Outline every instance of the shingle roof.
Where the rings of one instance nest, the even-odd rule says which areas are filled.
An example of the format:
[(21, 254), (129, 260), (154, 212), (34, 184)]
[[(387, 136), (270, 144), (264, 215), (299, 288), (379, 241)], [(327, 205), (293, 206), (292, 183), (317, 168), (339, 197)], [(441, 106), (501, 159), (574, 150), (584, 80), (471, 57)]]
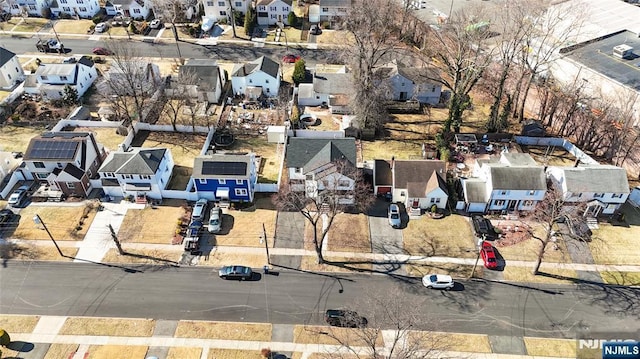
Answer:
[(332, 94), (344, 94), (352, 92), (352, 73), (315, 73), (313, 80), (313, 85), (315, 93)]
[(191, 59), (184, 65), (180, 67), (179, 76), (184, 76), (193, 73), (196, 78), (201, 89), (208, 90), (212, 90), (217, 87), (219, 80), (219, 69), (215, 60), (197, 59)]
[(303, 168), (306, 173), (310, 169), (314, 169), (322, 165), (339, 160), (346, 160), (354, 166), (356, 163), (356, 147), (354, 138), (326, 139), (290, 138), (287, 147), (287, 157), (286, 162), (288, 168)]
[(407, 188), (407, 184), (410, 182), (422, 182), (426, 184), (429, 180), (434, 172), (441, 173), (445, 173), (445, 162), (438, 160), (397, 160), (393, 163), (394, 183), (394, 188), (398, 189), (401, 188)]
[(389, 161), (383, 160), (374, 160), (374, 170), (375, 176), (374, 181), (374, 185), (381, 186), (392, 186), (393, 182), (392, 173)]
[(539, 164), (527, 153), (514, 153), (511, 152), (507, 153), (501, 153), (501, 161), (511, 166), (536, 166)]
[(262, 56), (257, 59), (246, 63), (242, 66), (240, 66), (234, 69), (232, 76), (237, 77), (244, 77), (256, 71), (261, 71), (269, 75), (274, 78), (278, 78), (279, 69), (279, 65), (274, 61), (264, 56)]
[(583, 192), (604, 193), (630, 193), (630, 189), (626, 171), (622, 168), (606, 165), (599, 165), (597, 166), (566, 167), (562, 168), (567, 187), (567, 191), (575, 193)]
[(3, 66), (14, 57), (15, 57), (15, 53), (12, 52), (8, 50), (3, 47), (0, 47), (0, 67)]
[(324, 6), (331, 6), (350, 7), (351, 5), (351, 0), (320, 0), (319, 4), (321, 7)]
[(446, 193), (448, 193), (446, 183), (442, 177), (437, 172), (433, 172), (430, 177), (428, 181), (408, 182), (407, 185), (407, 193), (408, 197), (420, 198), (438, 188), (442, 189)]
[(411, 67), (402, 67), (398, 66), (398, 73), (402, 76), (416, 84), (424, 83), (428, 81), (424, 75), (425, 69), (421, 68)]
[(533, 167), (514, 167), (492, 166), (490, 170), (491, 181), (493, 190), (547, 190), (545, 174), (543, 167), (539, 166)]
[(166, 149), (143, 149), (137, 148), (130, 152), (112, 152), (99, 170), (99, 172), (106, 173), (129, 174), (154, 175), (159, 167), (166, 151)]
[(82, 178), (85, 173), (84, 171), (80, 169), (76, 166), (73, 164), (69, 163), (63, 168), (63, 172), (65, 172), (69, 174), (75, 178), (79, 180), (82, 179)]

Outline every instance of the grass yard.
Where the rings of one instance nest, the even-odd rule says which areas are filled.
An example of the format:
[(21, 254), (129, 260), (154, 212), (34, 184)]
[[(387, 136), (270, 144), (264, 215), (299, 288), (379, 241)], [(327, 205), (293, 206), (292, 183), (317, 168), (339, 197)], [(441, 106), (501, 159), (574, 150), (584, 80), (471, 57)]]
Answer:
[(147, 346), (119, 345), (106, 345), (102, 346), (96, 345), (90, 345), (88, 352), (89, 354), (87, 359), (112, 359), (117, 358), (138, 359), (144, 359), (148, 350)]
[(0, 317), (0, 328), (6, 330), (9, 334), (18, 333), (31, 333), (37, 324), (40, 318), (39, 316), (32, 316), (14, 315), (2, 314)]
[(19, 17), (12, 17), (9, 21), (5, 22), (0, 22), (0, 29), (4, 30), (5, 31), (11, 30), (12, 28), (22, 21), (23, 20)]
[[(496, 242), (496, 251), (506, 260), (508, 265), (509, 260), (533, 261), (537, 260), (538, 253), (540, 246), (540, 242), (533, 238), (528, 238), (521, 242), (507, 246), (500, 246), (499, 242)], [(564, 241), (561, 240), (557, 242), (558, 250), (554, 250), (552, 244), (548, 244), (544, 256), (544, 262), (563, 263), (572, 263)]]
[(364, 214), (360, 214), (340, 213), (335, 217), (328, 235), (327, 250), (332, 251), (357, 252), (362, 252), (371, 253), (371, 248), (370, 233), (368, 225), (368, 217)]
[(243, 323), (192, 321), (179, 321), (174, 337), (181, 338), (194, 338), (209, 339), (232, 340), (246, 340), (267, 342), (271, 341), (272, 329), (271, 324), (263, 323)]
[(72, 261), (77, 253), (79, 248), (71, 247), (61, 247), (61, 251), (66, 257), (61, 257), (58, 251), (53, 245), (49, 246), (44, 246), (25, 243), (13, 243), (10, 245), (3, 245), (0, 250), (0, 258), (4, 259), (27, 260), (50, 261)]
[(77, 335), (100, 336), (113, 336), (136, 337), (150, 337), (153, 333), (155, 325), (155, 320), (149, 319), (133, 319), (82, 317), (69, 317), (58, 333), (62, 335)]
[(36, 32), (40, 31), (49, 20), (40, 18), (28, 18), (18, 24), (12, 31), (19, 32)]
[(352, 43), (354, 40), (353, 35), (346, 31), (334, 30), (328, 30), (322, 29), (322, 34), (316, 37), (316, 42), (319, 44), (323, 44), (344, 45), (347, 43)]
[(77, 20), (56, 20), (54, 28), (59, 34), (87, 34), (90, 26), (94, 24), (92, 20), (87, 20), (83, 19)]
[(209, 350), (207, 358), (210, 359), (240, 359), (238, 358), (247, 359), (264, 359), (260, 352), (261, 351), (253, 350), (227, 349), (217, 349), (213, 348)]
[(277, 183), (279, 175), (280, 165), (282, 154), (278, 154), (278, 145), (275, 143), (269, 143), (265, 134), (258, 137), (252, 136), (237, 136), (235, 144), (228, 149), (237, 152), (253, 152), (262, 158), (262, 162), (258, 171), (258, 183)]
[(55, 240), (82, 240), (86, 234), (91, 223), (96, 213), (96, 209), (91, 205), (83, 205), (71, 207), (50, 207), (38, 206), (33, 204), (21, 210), (19, 223), (13, 235), (16, 238), (28, 240), (51, 240), (42, 227), (33, 223), (33, 218), (37, 213), (45, 223), (49, 231)]
[(477, 256), (471, 228), (468, 218), (457, 215), (450, 215), (440, 219), (433, 219), (427, 216), (423, 216), (419, 219), (409, 221), (407, 228), (403, 230), (404, 250), (411, 255), (438, 256), (473, 258)]
[(0, 101), (1, 101), (8, 97), (11, 93), (12, 92), (8, 91), (0, 90)]
[(575, 162), (575, 156), (568, 152), (563, 147), (549, 146), (551, 147), (541, 146), (532, 146), (520, 145), (522, 152), (530, 154), (536, 162), (543, 165), (556, 166), (573, 166)]
[(230, 253), (218, 252), (216, 251), (207, 258), (201, 259), (197, 264), (201, 266), (206, 266), (221, 267), (227, 265), (235, 265), (239, 264), (254, 268), (259, 268), (263, 266), (267, 263), (266, 258), (266, 253), (258, 255), (259, 254)]
[[(362, 337), (366, 336), (363, 329), (342, 328), (334, 327), (295, 325), (294, 330), (293, 343), (310, 344), (320, 344), (335, 345), (339, 344), (338, 338), (342, 343), (347, 341), (352, 346), (360, 346), (369, 347)], [(384, 341), (380, 332), (376, 338), (376, 346), (384, 346)]]
[[(127, 36), (127, 30), (125, 27), (119, 26), (117, 27), (109, 27), (108, 31), (106, 33), (107, 36), (111, 35), (112, 36)], [(135, 35), (131, 33), (130, 35), (133, 36)]]
[[(487, 335), (469, 334), (444, 333), (438, 332), (432, 332), (414, 331), (409, 333), (409, 338), (414, 342), (426, 342), (432, 344), (423, 344), (424, 349), (430, 347), (436, 350), (468, 352), (477, 353), (492, 353), (488, 337)], [(421, 344), (413, 344), (417, 346)]]
[(140, 209), (131, 209), (127, 210), (124, 220), (118, 233), (119, 239), (124, 242), (170, 244), (175, 234), (179, 219), (186, 215), (185, 208), (176, 204), (169, 206), (165, 205)]
[(202, 348), (194, 347), (170, 347), (166, 359), (201, 359)]
[(113, 151), (117, 150), (119, 145), (125, 140), (125, 137), (116, 133), (116, 128), (98, 127), (77, 127), (73, 129), (76, 132), (90, 132), (94, 133), (97, 142), (105, 146), (109, 150)]
[(600, 274), (604, 282), (604, 283), (613, 285), (636, 286), (640, 286), (640, 272), (619, 272), (603, 271), (605, 272), (600, 272)]
[[(473, 269), (473, 265), (468, 265), (449, 263), (442, 263), (420, 264), (415, 263), (413, 264), (408, 264), (404, 266), (408, 276), (421, 277), (428, 274), (439, 273), (451, 275), (454, 278), (470, 278)], [(482, 260), (480, 260), (475, 270), (474, 277), (477, 278), (482, 278), (484, 268), (482, 264)]]
[[(194, 158), (199, 155), (202, 148), (206, 140), (206, 136), (201, 134), (177, 133), (171, 132), (150, 132), (140, 131), (132, 143), (132, 146), (149, 147), (162, 147), (170, 149), (175, 165), (193, 168)], [(149, 133), (147, 137), (145, 133)]]
[[(269, 244), (271, 247), (273, 244), (273, 238), (275, 231), (277, 211), (272, 208), (261, 206), (263, 203), (271, 201), (267, 198), (256, 199), (256, 203), (251, 210), (232, 210), (225, 214), (223, 218), (223, 234), (216, 235), (216, 239), (217, 245), (261, 247), (265, 244), (261, 244), (259, 240), (263, 234), (263, 223), (265, 227)], [(233, 227), (228, 228), (230, 222)]]
[(525, 337), (523, 338), (527, 352), (527, 355), (539, 357), (558, 357), (575, 358), (577, 354), (576, 349), (576, 341), (567, 339), (539, 338)]
[(504, 269), (503, 274), (505, 282), (506, 281), (536, 283), (569, 284), (574, 282), (574, 279), (577, 279), (577, 275), (574, 270), (550, 268), (546, 268), (542, 267), (540, 271), (543, 274), (533, 275), (532, 272), (533, 267), (519, 267), (509, 266), (507, 260), (507, 265)]
[(173, 169), (172, 177), (167, 187), (168, 189), (173, 190), (185, 190), (191, 178), (191, 176), (193, 171), (192, 167), (180, 166), (175, 165)]
[(626, 226), (622, 225), (613, 225), (609, 223), (601, 222), (598, 229), (593, 231), (594, 240), (589, 244), (595, 263), (601, 264), (637, 265), (640, 261), (640, 251), (638, 251), (638, 238), (640, 238), (640, 211), (626, 203), (621, 209), (625, 216)]
[(31, 139), (47, 131), (44, 127), (26, 127), (10, 125), (0, 126), (0, 149), (3, 151), (12, 152), (17, 151), (24, 152), (27, 148)]
[(67, 358), (71, 358), (78, 349), (79, 345), (77, 344), (59, 344), (53, 343), (55, 344), (51, 344), (44, 358), (45, 359), (54, 359)]
[(182, 253), (182, 247), (178, 246), (176, 251), (161, 250), (153, 249), (128, 249), (125, 244), (124, 250), (131, 255), (120, 255), (115, 248), (110, 249), (102, 259), (102, 262), (109, 263), (143, 264), (164, 264), (179, 263)]
[(367, 260), (357, 258), (341, 257), (334, 257), (326, 256), (323, 258), (327, 261), (336, 262), (339, 264), (317, 264), (317, 256), (303, 256), (300, 269), (313, 272), (350, 272), (357, 270), (372, 271), (372, 264)]
[(369, 141), (361, 140), (362, 152), (362, 156), (361, 160), (366, 161), (377, 159), (385, 159), (390, 160), (393, 155), (398, 160), (409, 159), (414, 159), (421, 158), (421, 147), (424, 140), (381, 140)]

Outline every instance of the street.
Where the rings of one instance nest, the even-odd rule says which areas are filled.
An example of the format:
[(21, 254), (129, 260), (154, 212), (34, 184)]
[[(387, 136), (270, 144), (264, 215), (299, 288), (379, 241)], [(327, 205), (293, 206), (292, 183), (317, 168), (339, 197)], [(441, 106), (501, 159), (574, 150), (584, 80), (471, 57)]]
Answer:
[[(183, 58), (192, 58), (205, 59), (210, 58), (216, 60), (241, 62), (255, 59), (261, 56), (267, 56), (277, 60), (281, 59), (287, 52), (284, 46), (278, 47), (274, 46), (254, 47), (250, 44), (222, 43), (215, 45), (198, 45), (179, 41), (178, 45)], [(175, 43), (159, 43), (135, 41), (130, 41), (137, 53), (142, 57), (178, 58), (178, 50)], [(320, 49), (309, 49), (299, 46), (293, 45), (289, 47), (289, 53), (300, 55), (310, 67), (319, 63), (331, 63), (336, 57), (334, 50)], [(75, 54), (85, 54), (92, 55), (92, 49), (96, 47), (110, 47), (103, 41), (92, 41), (85, 39), (63, 39), (64, 46), (71, 52), (57, 56), (66, 57)], [(37, 41), (36, 37), (28, 39), (2, 36), (0, 40), (0, 45), (19, 55), (27, 53), (37, 53), (35, 45)], [(128, 40), (117, 40), (126, 42)]]
[(375, 306), (369, 305), (366, 298), (387, 298), (409, 310), (416, 308), (421, 329), (497, 335), (573, 338), (578, 331), (593, 329), (601, 332), (640, 328), (640, 288), (634, 288), (584, 284), (578, 285), (533, 285), (478, 281), (461, 281), (453, 291), (428, 290), (421, 285), (419, 280), (367, 274), (332, 275), (283, 270), (276, 274), (258, 274), (253, 282), (226, 281), (219, 278), (215, 268), (179, 268), (168, 266), (135, 266), (125, 267), (96, 264), (6, 261), (0, 272), (0, 312), (11, 314), (89, 316), (206, 320), (295, 324), (322, 324), (324, 310), (331, 308), (350, 308), (369, 318), (371, 326), (390, 327), (390, 323), (375, 322)]

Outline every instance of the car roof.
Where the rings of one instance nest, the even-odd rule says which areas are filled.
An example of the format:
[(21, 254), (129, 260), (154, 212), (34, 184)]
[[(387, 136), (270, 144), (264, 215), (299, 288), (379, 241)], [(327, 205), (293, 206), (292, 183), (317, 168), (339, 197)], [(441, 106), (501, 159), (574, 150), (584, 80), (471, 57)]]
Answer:
[(448, 282), (452, 281), (452, 277), (448, 275), (440, 274), (432, 274), (427, 276), (431, 279), (432, 276), (435, 276), (437, 281), (440, 282)]

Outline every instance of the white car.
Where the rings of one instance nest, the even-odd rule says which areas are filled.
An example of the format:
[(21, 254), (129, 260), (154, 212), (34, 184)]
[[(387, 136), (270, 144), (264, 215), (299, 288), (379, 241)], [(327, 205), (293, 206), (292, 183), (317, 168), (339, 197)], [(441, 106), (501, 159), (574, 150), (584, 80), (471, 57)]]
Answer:
[(388, 209), (388, 220), (391, 227), (396, 228), (400, 228), (401, 226), (401, 219), (399, 206), (396, 204), (391, 204)]
[(423, 285), (427, 288), (434, 289), (442, 289), (449, 290), (453, 288), (455, 284), (451, 276), (447, 275), (437, 274), (428, 274), (423, 277), (422, 280)]
[(150, 25), (149, 25), (151, 29), (156, 29), (160, 27), (161, 25), (161, 21), (159, 19), (155, 19), (151, 21)]
[(107, 23), (102, 22), (100, 23), (99, 23), (95, 26), (94, 31), (97, 33), (102, 33), (107, 30), (108, 26)]
[(222, 211), (220, 207), (213, 207), (210, 212), (210, 216), (208, 224), (208, 232), (211, 233), (219, 233), (222, 228)]
[(21, 186), (15, 191), (11, 194), (9, 198), (7, 203), (12, 206), (15, 206), (20, 204), (26, 196), (29, 189), (29, 186)]

